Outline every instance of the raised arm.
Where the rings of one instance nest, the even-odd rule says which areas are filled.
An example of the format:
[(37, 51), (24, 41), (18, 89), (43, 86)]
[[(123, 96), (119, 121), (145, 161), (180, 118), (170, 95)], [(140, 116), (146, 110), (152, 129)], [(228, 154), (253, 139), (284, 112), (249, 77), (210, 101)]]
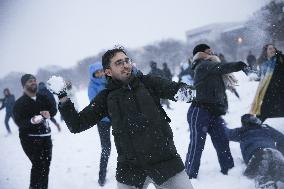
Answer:
[(211, 73), (212, 74), (221, 74), (221, 75), (230, 73), (239, 71), (244, 69), (247, 65), (243, 62), (239, 61), (240, 62), (231, 62), (225, 63), (217, 62), (207, 61), (207, 63), (202, 66), (204, 66), (203, 69)]
[(185, 87), (190, 87), (184, 83), (179, 83), (165, 79), (162, 78), (149, 75), (147, 75), (142, 77), (142, 82), (147, 86), (145, 87), (149, 88), (155, 92), (155, 94), (157, 94), (159, 98), (168, 99), (175, 101), (177, 100), (174, 97), (179, 89)]
[[(61, 98), (61, 102), (59, 104), (59, 110), (70, 132), (74, 133), (78, 133), (86, 130), (92, 127), (93, 126), (104, 117), (107, 116), (107, 106), (106, 102), (107, 98), (107, 91), (103, 89), (90, 103), (90, 104), (81, 111), (77, 112), (73, 104), (70, 99), (66, 99), (64, 103), (62, 99)], [(68, 97), (63, 97), (66, 98)]]

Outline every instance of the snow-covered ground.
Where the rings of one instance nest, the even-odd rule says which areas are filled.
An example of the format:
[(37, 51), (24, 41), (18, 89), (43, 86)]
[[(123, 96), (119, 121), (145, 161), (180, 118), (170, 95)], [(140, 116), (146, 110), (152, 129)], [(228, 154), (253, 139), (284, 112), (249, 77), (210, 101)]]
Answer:
[[(61, 122), (62, 132), (58, 133), (56, 128), (52, 123), (53, 154), (49, 179), (49, 189), (91, 189), (100, 188), (97, 183), (98, 177), (100, 153), (100, 143), (96, 126), (82, 133), (74, 135), (69, 132), (64, 122)], [(245, 168), (240, 151), (239, 144), (231, 142), (230, 144), (235, 163), (235, 167), (230, 171), (228, 177), (221, 174), (216, 154), (209, 136), (208, 136), (202, 157), (200, 171), (197, 179), (191, 180), (195, 189), (207, 189), (211, 188), (226, 189), (253, 189), (255, 183), (241, 175)], [(1, 125), (0, 130), (0, 189), (17, 189), (28, 188), (31, 164), (22, 149), (19, 141), (17, 127), (11, 120), (11, 127), (13, 134), (10, 136), (5, 136), (6, 132), (4, 124), (4, 111), (0, 111), (0, 118)], [(224, 117), (230, 128), (239, 127), (241, 114), (248, 113), (258, 82), (249, 82), (242, 72), (235, 75), (239, 80), (240, 86), (236, 87), (242, 99), (238, 99), (228, 91), (229, 105), (229, 113)], [(189, 141), (189, 134), (186, 116), (189, 104), (177, 102), (171, 102), (172, 110), (167, 110), (168, 115), (172, 120), (171, 124), (174, 135), (175, 144), (179, 153), (184, 160), (187, 152)], [(112, 140), (112, 150), (109, 162), (107, 177), (107, 182), (104, 189), (112, 189), (116, 188), (115, 172), (116, 166), (116, 151)], [(88, 104), (87, 90), (77, 92), (77, 98), (81, 109)], [(265, 122), (284, 132), (284, 118), (278, 119), (269, 119)], [(56, 120), (60, 120), (58, 114)], [(148, 188), (152, 189), (155, 187), (151, 186)]]

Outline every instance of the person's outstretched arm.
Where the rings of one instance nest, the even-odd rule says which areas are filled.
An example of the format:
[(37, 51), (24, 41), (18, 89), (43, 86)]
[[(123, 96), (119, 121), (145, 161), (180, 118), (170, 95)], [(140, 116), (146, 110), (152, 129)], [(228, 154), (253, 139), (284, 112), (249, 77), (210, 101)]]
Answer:
[(90, 102), (90, 104), (81, 111), (77, 112), (71, 100), (66, 97), (63, 97), (60, 101), (59, 106), (59, 110), (70, 132), (74, 133), (78, 133), (86, 130), (92, 127), (93, 126), (104, 117), (107, 116), (107, 106), (106, 102), (107, 94), (106, 90), (105, 90), (101, 92)]
[(230, 129), (226, 127), (223, 128), (225, 128), (225, 132), (227, 137), (230, 141), (239, 142), (240, 142), (241, 138), (240, 132), (240, 128)]
[(221, 74), (221, 75), (239, 71), (244, 70), (247, 66), (244, 62), (238, 61), (240, 62), (227, 62), (229, 63), (214, 62), (208, 61), (207, 63), (203, 65), (204, 67), (203, 69), (211, 73), (212, 74)]
[(175, 101), (179, 100), (175, 98), (175, 96), (180, 89), (185, 89), (182, 91), (187, 92), (187, 98), (190, 99), (195, 95), (195, 91), (193, 88), (193, 86), (190, 86), (184, 83), (179, 82), (179, 83), (158, 77), (148, 75), (142, 77), (142, 81), (147, 88), (151, 88), (154, 92), (159, 98), (168, 99)]

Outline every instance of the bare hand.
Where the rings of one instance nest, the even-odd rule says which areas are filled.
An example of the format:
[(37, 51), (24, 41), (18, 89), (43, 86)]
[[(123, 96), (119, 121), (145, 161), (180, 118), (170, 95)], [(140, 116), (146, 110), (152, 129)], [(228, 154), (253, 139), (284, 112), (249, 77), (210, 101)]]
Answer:
[(49, 119), (50, 119), (50, 115), (49, 111), (41, 111), (40, 113), (44, 118)]

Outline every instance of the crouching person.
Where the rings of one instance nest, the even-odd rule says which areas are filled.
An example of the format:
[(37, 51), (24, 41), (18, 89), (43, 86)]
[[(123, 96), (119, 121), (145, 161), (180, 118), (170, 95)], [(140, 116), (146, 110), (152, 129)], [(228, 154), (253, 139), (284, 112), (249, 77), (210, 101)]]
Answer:
[(276, 183), (278, 181), (284, 182), (284, 135), (280, 132), (273, 128), (265, 124), (261, 124), (261, 120), (250, 114), (246, 114), (241, 117), (242, 127), (233, 129), (226, 128), (226, 132), (228, 137), (231, 141), (239, 142), (243, 158), (247, 166), (244, 175), (250, 178), (255, 179), (256, 185), (260, 188), (277, 188)]
[[(60, 101), (59, 109), (69, 129), (73, 133), (78, 133), (88, 129), (97, 123), (104, 117), (108, 116), (112, 124), (112, 131), (118, 155), (117, 160), (116, 178), (118, 182), (118, 189), (147, 188), (150, 183), (154, 184), (156, 188), (173, 189), (191, 189), (193, 188), (189, 179), (184, 170), (184, 165), (180, 156), (177, 152), (173, 139), (173, 134), (169, 124), (170, 120), (160, 104), (160, 98), (187, 101), (191, 100), (193, 92), (186, 84), (173, 82), (162, 78), (146, 75), (139, 73), (133, 74), (131, 59), (127, 55), (121, 47), (106, 51), (102, 58), (102, 65), (108, 80), (106, 88), (99, 93), (82, 111), (78, 113), (69, 99), (64, 95), (64, 91), (58, 92)], [(52, 83), (50, 87), (52, 91)]]

